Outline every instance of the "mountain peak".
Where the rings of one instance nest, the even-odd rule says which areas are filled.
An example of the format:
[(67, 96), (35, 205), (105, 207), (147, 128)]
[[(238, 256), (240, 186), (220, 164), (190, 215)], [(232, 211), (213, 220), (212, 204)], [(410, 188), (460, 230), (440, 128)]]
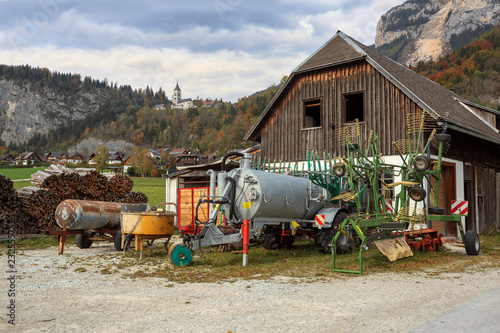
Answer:
[(393, 8), (381, 17), (378, 23), (375, 41), (375, 47), (381, 52), (403, 64), (414, 65), (421, 61), (435, 60), (449, 52), (467, 44), (500, 22), (500, 5), (498, 0), (410, 0)]

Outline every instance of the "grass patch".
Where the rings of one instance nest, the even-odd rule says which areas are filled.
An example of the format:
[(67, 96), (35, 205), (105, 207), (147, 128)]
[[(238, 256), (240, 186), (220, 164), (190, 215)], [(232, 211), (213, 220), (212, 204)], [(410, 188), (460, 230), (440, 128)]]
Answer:
[(12, 180), (25, 179), (30, 179), (31, 175), (36, 172), (40, 170), (44, 170), (47, 168), (45, 167), (38, 167), (34, 168), (4, 168), (0, 169), (0, 173), (9, 178)]
[(13, 183), (13, 187), (16, 191), (17, 190), (24, 187), (32, 186), (32, 185), (30, 181), (14, 181)]
[[(148, 196), (148, 202), (151, 206), (155, 206), (159, 203), (165, 202), (166, 194), (166, 179), (161, 177), (134, 177), (130, 179), (132, 179), (134, 183), (133, 191), (139, 191), (143, 193)], [(173, 209), (173, 207), (169, 206), (169, 209)]]

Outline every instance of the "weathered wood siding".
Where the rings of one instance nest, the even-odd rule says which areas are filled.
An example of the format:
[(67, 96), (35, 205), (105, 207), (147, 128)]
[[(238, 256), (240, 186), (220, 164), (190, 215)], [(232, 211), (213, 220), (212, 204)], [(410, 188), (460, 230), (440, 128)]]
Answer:
[(469, 206), (472, 205), (471, 216), (467, 218), (468, 220), (467, 226), (472, 228), (479, 232), (491, 229), (500, 229), (500, 154), (498, 154), (498, 145), (487, 141), (452, 130), (448, 131), (452, 138), (451, 144), (446, 157), (458, 160), (465, 163), (464, 176), (464, 182), (471, 182), (471, 187), (472, 193), (469, 193)]
[[(334, 153), (338, 156), (345, 154), (343, 146), (336, 146), (331, 138), (332, 131), (331, 124), (337, 128), (344, 126), (343, 119), (343, 94), (357, 92), (364, 92), (364, 121), (360, 123), (362, 140), (367, 140), (370, 130), (380, 134), (380, 152), (384, 154), (395, 154), (392, 141), (406, 138), (406, 114), (411, 113), (422, 112), (419, 107), (374, 68), (364, 61), (360, 61), (324, 70), (298, 75), (278, 102), (262, 128), (261, 139), (262, 155), (270, 160), (283, 161), (305, 160), (307, 148)], [(322, 102), (321, 118), (321, 127), (303, 129), (303, 101), (312, 98), (321, 98)]]

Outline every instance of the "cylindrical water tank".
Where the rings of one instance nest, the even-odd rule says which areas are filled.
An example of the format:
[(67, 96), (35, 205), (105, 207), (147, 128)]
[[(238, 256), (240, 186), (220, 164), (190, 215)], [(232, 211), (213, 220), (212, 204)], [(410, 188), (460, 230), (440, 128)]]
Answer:
[(92, 201), (76, 200), (69, 199), (60, 203), (55, 212), (56, 222), (61, 228), (65, 228), (71, 230), (99, 229), (104, 228), (120, 228), (121, 203)]
[(319, 196), (323, 194), (324, 190), (320, 187), (313, 184), (307, 179), (285, 175), (272, 173), (250, 169), (239, 169), (240, 174), (238, 178), (235, 202), (235, 211), (238, 217), (245, 219), (249, 219), (262, 217), (275, 218), (306, 219), (313, 219), (316, 213), (325, 206), (324, 202), (317, 200)]

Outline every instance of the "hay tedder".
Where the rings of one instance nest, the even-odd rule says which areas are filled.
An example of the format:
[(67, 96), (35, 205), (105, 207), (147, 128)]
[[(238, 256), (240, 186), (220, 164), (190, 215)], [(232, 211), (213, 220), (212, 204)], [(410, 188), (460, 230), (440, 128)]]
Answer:
[[(391, 143), (399, 156), (399, 162), (387, 163), (379, 152), (379, 135), (370, 133), (368, 140), (362, 143), (359, 126), (353, 131), (346, 128), (340, 128), (337, 137), (343, 137), (346, 146), (347, 156), (333, 166), (332, 172), (337, 176), (346, 178), (349, 190), (341, 193), (331, 199), (355, 204), (356, 210), (344, 220), (332, 241), (332, 248), (334, 248), (340, 237), (347, 237), (355, 246), (359, 247), (359, 270), (355, 271), (336, 268), (336, 253), (332, 250), (333, 262), (333, 271), (363, 274), (362, 251), (371, 239), (380, 251), (387, 256), (390, 261), (413, 255), (408, 243), (414, 248), (437, 250), (444, 243), (436, 230), (428, 229), (415, 230), (415, 226), (425, 224), (429, 221), (447, 221), (457, 223), (467, 254), (476, 256), (479, 252), (479, 237), (475, 231), (470, 230), (465, 233), (460, 214), (452, 215), (444, 215), (445, 209), (438, 206), (438, 196), (441, 177), (441, 168), (443, 151), (448, 149), (451, 138), (444, 127), (442, 133), (437, 133), (438, 124), (423, 111), (420, 115), (407, 116), (407, 139)], [(427, 206), (425, 200), (427, 194), (424, 188), (425, 182), (434, 196), (432, 206)], [(437, 161), (430, 162), (430, 149), (431, 145), (438, 149)], [(424, 139), (425, 131), (431, 132), (428, 138)], [(393, 191), (397, 193), (393, 201)], [(393, 180), (389, 184), (386, 179)]]

